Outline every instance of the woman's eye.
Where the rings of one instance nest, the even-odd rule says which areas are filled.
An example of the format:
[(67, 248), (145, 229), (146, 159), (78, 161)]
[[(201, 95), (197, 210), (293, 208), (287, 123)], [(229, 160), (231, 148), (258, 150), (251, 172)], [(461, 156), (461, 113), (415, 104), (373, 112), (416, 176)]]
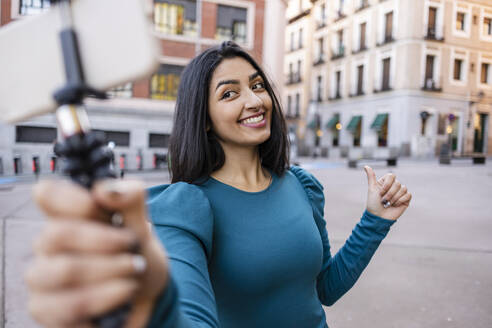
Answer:
[(263, 82), (258, 82), (253, 85), (253, 90), (260, 89), (264, 88), (265, 87)]
[(233, 91), (228, 91), (226, 92), (222, 95), (221, 100), (224, 99), (225, 99), (229, 98), (233, 96), (235, 92)]

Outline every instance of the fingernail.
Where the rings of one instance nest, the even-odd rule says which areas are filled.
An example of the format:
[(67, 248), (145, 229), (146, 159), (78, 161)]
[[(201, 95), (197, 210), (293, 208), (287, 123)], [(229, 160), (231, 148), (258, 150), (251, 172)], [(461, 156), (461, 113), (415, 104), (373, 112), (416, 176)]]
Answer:
[(143, 256), (139, 255), (134, 255), (132, 261), (135, 272), (140, 274), (144, 272), (146, 272), (145, 271), (147, 267), (147, 262), (145, 258)]

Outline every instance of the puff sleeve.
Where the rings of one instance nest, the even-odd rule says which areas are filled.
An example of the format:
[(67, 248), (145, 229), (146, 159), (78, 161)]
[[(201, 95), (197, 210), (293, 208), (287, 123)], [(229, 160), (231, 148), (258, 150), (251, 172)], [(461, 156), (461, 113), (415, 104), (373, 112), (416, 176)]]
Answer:
[(374, 215), (366, 210), (341, 249), (333, 256), (331, 256), (330, 248), (324, 215), (324, 205), (325, 201), (323, 192), (323, 188), (319, 181), (310, 173), (298, 167), (293, 166), (289, 169), (299, 180), (307, 194), (312, 207), (314, 219), (319, 230), (323, 246), (323, 259), (322, 268), (317, 278), (317, 289), (318, 295), (322, 304), (329, 306), (333, 304), (353, 286), (369, 262), (381, 242), (385, 237), (394, 221), (388, 220)]
[(155, 306), (153, 314), (147, 326), (152, 328), (163, 327), (218, 327), (217, 313), (214, 295), (208, 272), (208, 264), (212, 249), (213, 231), (213, 216), (209, 201), (203, 192), (195, 185), (180, 182), (174, 184), (155, 187), (148, 190), (148, 208), (154, 231), (166, 249), (169, 258), (170, 272), (170, 282)]

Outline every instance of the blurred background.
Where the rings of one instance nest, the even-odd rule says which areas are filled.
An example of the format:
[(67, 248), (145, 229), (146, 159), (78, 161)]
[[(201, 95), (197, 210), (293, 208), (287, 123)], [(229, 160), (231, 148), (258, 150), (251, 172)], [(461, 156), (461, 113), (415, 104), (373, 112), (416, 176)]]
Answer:
[[(492, 163), (492, 1), (485, 0), (145, 0), (154, 33), (161, 43), (160, 68), (147, 79), (129, 82), (109, 91), (110, 99), (105, 101), (87, 99), (92, 128), (104, 132), (108, 146), (113, 149), (115, 170), (144, 180), (148, 186), (167, 182), (167, 150), (180, 75), (186, 64), (198, 53), (225, 40), (233, 40), (249, 51), (266, 70), (281, 98), (292, 144), (291, 159), (315, 174), (325, 186), (327, 227), (334, 251), (343, 244), (364, 209), (366, 181), (360, 166), (367, 164), (374, 166), (378, 176), (392, 170), (414, 195), (411, 207), (394, 228), (355, 288), (337, 304), (326, 310), (329, 327), (492, 327)], [(42, 216), (32, 203), (30, 190), (37, 177), (53, 177), (60, 169), (60, 163), (53, 151), (53, 143), (61, 137), (52, 114), (11, 125), (0, 124), (0, 199), (2, 274), (0, 327), (36, 327), (25, 311), (25, 291), (21, 275), (30, 257), (31, 241), (42, 226)], [(0, 0), (0, 27), (50, 9), (50, 1), (33, 0)]]

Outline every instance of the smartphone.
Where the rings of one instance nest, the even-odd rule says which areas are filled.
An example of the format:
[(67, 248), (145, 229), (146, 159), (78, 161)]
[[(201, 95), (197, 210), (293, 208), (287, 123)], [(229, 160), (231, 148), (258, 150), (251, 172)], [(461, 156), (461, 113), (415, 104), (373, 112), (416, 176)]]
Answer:
[[(77, 34), (82, 63), (87, 84), (92, 87), (103, 91), (127, 82), (143, 78), (153, 73), (159, 67), (159, 43), (153, 35), (150, 19), (146, 14), (144, 0), (72, 0), (72, 9), (74, 28)], [(59, 7), (55, 5), (45, 13), (30, 17), (26, 17), (0, 28), (0, 121), (15, 122), (56, 110), (57, 105), (53, 98), (53, 93), (65, 84), (65, 73), (59, 35), (62, 25), (62, 19)]]

